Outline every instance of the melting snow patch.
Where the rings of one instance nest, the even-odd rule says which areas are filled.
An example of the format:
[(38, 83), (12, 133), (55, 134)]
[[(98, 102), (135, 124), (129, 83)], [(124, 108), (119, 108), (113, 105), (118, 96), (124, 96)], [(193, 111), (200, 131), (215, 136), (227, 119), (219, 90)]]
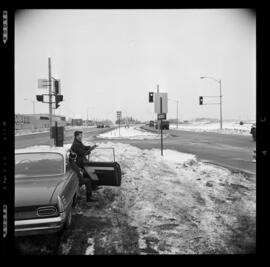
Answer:
[[(121, 127), (119, 132), (119, 128), (113, 130), (97, 136), (98, 138), (117, 139), (125, 138), (130, 139), (159, 139), (161, 135), (148, 132), (134, 126), (133, 126), (129, 128), (127, 128)], [(166, 136), (167, 135), (164, 135), (164, 139)]]
[(176, 151), (172, 150), (163, 150), (163, 156), (161, 156), (161, 151), (156, 149), (152, 151), (154, 155), (156, 160), (161, 161), (161, 160), (169, 162), (176, 164), (180, 164), (187, 163), (194, 161), (195, 163), (196, 159), (196, 156), (192, 154), (189, 154)]
[(85, 252), (85, 255), (94, 255), (94, 239), (92, 238), (88, 238), (88, 241), (87, 242), (89, 246), (87, 248)]

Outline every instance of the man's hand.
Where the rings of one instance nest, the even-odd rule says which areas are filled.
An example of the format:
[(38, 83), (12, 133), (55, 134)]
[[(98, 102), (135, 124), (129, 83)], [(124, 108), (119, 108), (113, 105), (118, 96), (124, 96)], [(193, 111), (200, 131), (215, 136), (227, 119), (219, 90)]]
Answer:
[(91, 150), (95, 149), (97, 147), (96, 143), (95, 145), (91, 147)]
[(95, 145), (89, 148), (85, 153), (85, 155), (91, 154), (90, 153), (91, 151), (97, 147), (96, 143)]

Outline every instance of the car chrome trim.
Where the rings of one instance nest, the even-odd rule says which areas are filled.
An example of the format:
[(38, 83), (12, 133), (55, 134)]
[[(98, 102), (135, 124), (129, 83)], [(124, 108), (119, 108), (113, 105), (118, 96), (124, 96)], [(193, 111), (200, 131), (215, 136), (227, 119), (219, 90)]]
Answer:
[(114, 167), (95, 167), (85, 166), (84, 168), (90, 171), (93, 170), (91, 171), (100, 170), (114, 170)]
[[(37, 216), (41, 217), (55, 214), (56, 212), (57, 214), (57, 210), (55, 206), (47, 206), (43, 207), (39, 207), (37, 210)], [(39, 212), (46, 212), (46, 214), (42, 214)], [(49, 213), (48, 211), (49, 209)]]
[(49, 229), (58, 229), (62, 227), (62, 223), (61, 225), (53, 226), (44, 226), (40, 227), (28, 228), (21, 228), (15, 229), (15, 232), (30, 231), (46, 230)]
[(62, 214), (58, 217), (49, 218), (37, 219), (21, 220), (19, 220), (15, 221), (15, 226), (32, 225), (39, 224), (52, 223), (56, 223), (64, 221), (65, 215), (64, 213), (60, 213)]

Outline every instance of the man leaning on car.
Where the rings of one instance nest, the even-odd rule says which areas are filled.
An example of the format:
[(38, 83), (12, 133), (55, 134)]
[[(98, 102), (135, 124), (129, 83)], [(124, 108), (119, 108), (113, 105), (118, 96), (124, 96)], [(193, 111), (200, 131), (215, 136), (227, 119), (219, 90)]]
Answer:
[[(70, 162), (72, 167), (77, 174), (79, 179), (79, 184), (81, 187), (84, 183), (85, 184), (86, 190), (86, 198), (87, 204), (90, 204), (90, 202), (97, 201), (96, 199), (92, 198), (92, 184), (91, 179), (85, 170), (84, 167), (85, 162), (87, 162), (86, 156), (90, 154), (93, 149), (97, 147), (97, 145), (92, 146), (85, 146), (82, 142), (82, 131), (75, 131), (74, 134), (74, 140), (72, 145), (70, 149), (71, 153), (70, 158)], [(75, 158), (74, 156), (74, 152), (76, 156)]]

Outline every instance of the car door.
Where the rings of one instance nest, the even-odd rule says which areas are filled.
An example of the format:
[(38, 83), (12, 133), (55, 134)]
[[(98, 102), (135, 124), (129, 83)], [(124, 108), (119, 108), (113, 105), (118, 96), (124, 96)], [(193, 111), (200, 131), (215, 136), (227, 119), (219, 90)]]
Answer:
[(97, 185), (114, 186), (120, 186), (121, 184), (121, 170), (120, 165), (116, 162), (103, 162), (99, 161), (95, 162), (88, 161), (90, 162), (85, 163), (84, 167), (90, 177), (93, 172), (97, 175), (98, 180), (94, 180), (93, 183)]

